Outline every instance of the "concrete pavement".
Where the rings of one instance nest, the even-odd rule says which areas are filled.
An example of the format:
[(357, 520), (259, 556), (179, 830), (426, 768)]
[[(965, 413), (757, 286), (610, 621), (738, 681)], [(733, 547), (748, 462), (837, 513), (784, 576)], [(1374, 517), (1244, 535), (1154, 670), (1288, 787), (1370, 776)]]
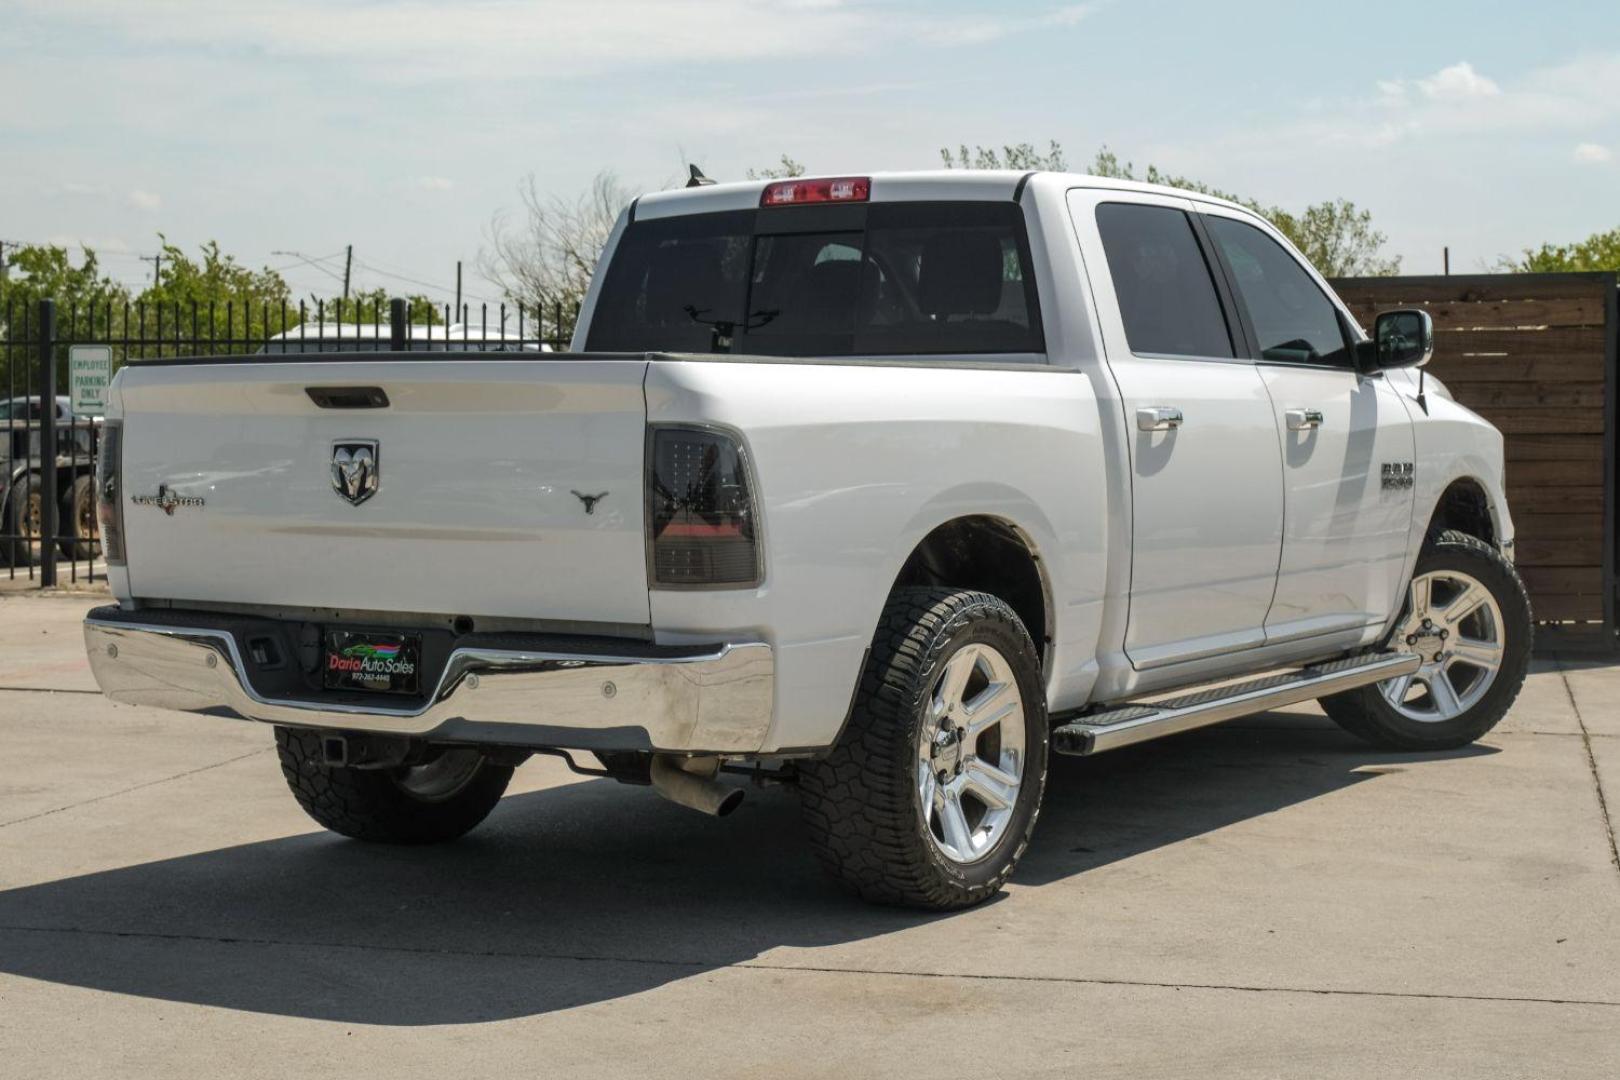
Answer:
[(1309, 708), (1285, 711), (1090, 760), (1059, 759), (1033, 846), (1003, 899), (944, 918), (862, 907), (826, 884), (802, 840), (791, 792), (755, 791), (732, 818), (711, 822), (638, 789), (574, 777), (549, 758), (527, 764), (491, 820), (462, 842), (438, 849), (379, 849), (325, 835), (303, 816), (282, 784), (265, 727), (116, 706), (96, 696), (80, 651), (78, 620), (95, 598), (0, 597), (0, 1075), (24, 1077), (370, 1075), (751, 1076), (1428, 1077), (1620, 1076), (1620, 867), (1604, 805), (1620, 811), (1620, 666), (1542, 660), (1510, 718), (1478, 747), (1441, 755), (1389, 755), (1362, 747)]

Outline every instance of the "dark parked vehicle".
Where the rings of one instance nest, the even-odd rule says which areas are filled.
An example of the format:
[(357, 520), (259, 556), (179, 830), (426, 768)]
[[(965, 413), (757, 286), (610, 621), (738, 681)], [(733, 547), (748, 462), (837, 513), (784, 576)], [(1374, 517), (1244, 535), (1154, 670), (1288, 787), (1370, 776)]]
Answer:
[[(0, 566), (28, 566), (38, 555), (43, 516), (40, 445), (44, 403), (41, 396), (0, 399)], [(57, 431), (58, 525), (62, 553), (69, 558), (92, 558), (99, 554), (93, 492), (93, 453), (102, 423), (101, 417), (75, 417), (68, 395), (55, 398)]]

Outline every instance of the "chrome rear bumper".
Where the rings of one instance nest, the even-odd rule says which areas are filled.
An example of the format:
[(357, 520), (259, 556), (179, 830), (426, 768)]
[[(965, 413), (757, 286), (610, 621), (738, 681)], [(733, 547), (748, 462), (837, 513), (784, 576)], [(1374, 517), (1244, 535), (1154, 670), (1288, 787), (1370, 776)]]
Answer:
[(455, 648), (430, 695), (403, 708), (386, 699), (358, 703), (266, 697), (254, 689), (235, 636), (227, 629), (139, 622), (140, 614), (108, 609), (93, 611), (83, 624), (87, 651), (95, 678), (106, 696), (123, 703), (242, 718), (295, 727), (393, 734), (443, 741), (606, 750), (646, 750), (748, 754), (763, 746), (773, 710), (774, 656), (768, 643), (728, 643), (683, 650), (648, 650), (648, 655), (614, 655), (607, 652), (536, 648)]

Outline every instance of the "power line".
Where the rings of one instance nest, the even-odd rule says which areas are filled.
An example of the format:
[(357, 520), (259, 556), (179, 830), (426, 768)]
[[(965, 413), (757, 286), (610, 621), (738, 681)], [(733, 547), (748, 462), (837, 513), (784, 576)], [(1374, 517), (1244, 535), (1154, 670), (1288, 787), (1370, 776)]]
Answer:
[[(390, 271), (356, 258), (355, 264), (374, 273), (428, 289), (445, 296), (454, 296), (454, 290), (445, 286), (413, 278), (406, 275)], [(485, 304), (500, 303), (481, 296), (465, 293), (466, 298)]]
[[(345, 283), (345, 278), (351, 275), (324, 264), (342, 258), (348, 271), (351, 265), (381, 276), (425, 289), (446, 298), (459, 298), (458, 308), (467, 301), (488, 305), (499, 305), (502, 301), (468, 292), (462, 286), (459, 261), (457, 265), (458, 279), (455, 287), (427, 281), (353, 257), (351, 247), (324, 255), (311, 256), (299, 251), (273, 250), (270, 255), (295, 259), (296, 262), (266, 268), (279, 274), (301, 267), (306, 267), (320, 272), (338, 283)], [(77, 242), (58, 244), (7, 239), (0, 242), (14, 252), (16, 248), (26, 246), (51, 246), (66, 247), (103, 257), (129, 258), (154, 263), (154, 280), (164, 256), (162, 252), (147, 254), (134, 251), (98, 250)], [(139, 280), (144, 284), (145, 279), (143, 274)]]
[[(326, 256), (312, 257), (296, 251), (274, 250), (270, 253), (274, 256), (290, 257), (297, 259), (300, 263), (322, 272), (338, 281), (344, 281), (344, 276), (329, 267), (322, 265), (323, 261), (335, 258), (343, 252)], [(293, 268), (299, 264), (295, 263), (284, 267), (272, 268), (277, 273)]]
[(96, 248), (75, 242), (55, 243), (51, 242), (8, 239), (0, 239), (0, 243), (13, 250), (23, 247), (38, 247), (42, 248), (55, 247), (73, 249), (85, 253), (94, 254), (98, 259), (111, 257), (149, 260), (153, 257), (136, 251)]

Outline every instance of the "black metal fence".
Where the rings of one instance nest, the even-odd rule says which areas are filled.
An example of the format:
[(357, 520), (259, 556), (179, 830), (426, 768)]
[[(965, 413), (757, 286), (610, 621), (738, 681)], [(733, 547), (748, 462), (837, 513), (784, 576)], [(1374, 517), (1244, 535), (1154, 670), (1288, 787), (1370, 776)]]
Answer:
[(110, 351), (112, 371), (144, 360), (192, 357), (378, 351), (565, 351), (577, 316), (575, 305), (480, 305), (460, 310), (394, 301), (329, 310), (326, 305), (207, 303), (142, 304), (125, 302), (61, 307), (50, 300), (6, 306), (0, 326), (0, 564), (5, 580), (28, 579), (43, 588), (66, 582), (92, 582), (103, 575), (94, 496), (94, 469), (100, 445), (101, 417), (73, 411), (66, 358), (74, 345), (103, 345)]

